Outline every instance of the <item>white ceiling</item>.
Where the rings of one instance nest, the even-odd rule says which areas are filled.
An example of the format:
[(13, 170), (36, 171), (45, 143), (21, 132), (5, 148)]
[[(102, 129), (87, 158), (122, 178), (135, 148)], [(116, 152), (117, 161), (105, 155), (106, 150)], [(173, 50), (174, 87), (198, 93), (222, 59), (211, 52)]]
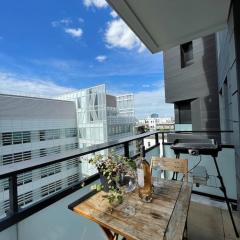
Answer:
[(230, 4), (230, 0), (107, 0), (108, 2), (123, 19), (142, 41), (149, 49), (153, 53), (170, 48), (174, 46), (178, 45), (223, 29), (226, 27), (228, 12)]

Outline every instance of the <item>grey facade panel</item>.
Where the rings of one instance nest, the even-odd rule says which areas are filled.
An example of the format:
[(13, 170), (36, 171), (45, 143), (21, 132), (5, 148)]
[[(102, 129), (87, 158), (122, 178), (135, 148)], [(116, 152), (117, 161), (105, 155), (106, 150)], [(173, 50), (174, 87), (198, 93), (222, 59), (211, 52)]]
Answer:
[[(166, 102), (175, 104), (180, 101), (189, 100), (191, 101), (192, 126), (193, 130), (219, 130), (220, 126), (219, 119), (219, 110), (218, 89), (217, 85), (218, 81), (217, 68), (216, 43), (215, 34), (213, 34), (199, 39), (193, 40), (192, 44), (193, 46), (193, 64), (184, 68), (181, 68), (181, 57), (180, 46), (172, 48), (164, 52), (164, 62), (165, 84), (165, 90)], [(175, 113), (176, 123), (179, 123), (178, 110), (175, 105)]]
[(222, 134), (222, 138), (230, 141), (230, 143), (234, 144), (236, 153), (235, 156), (237, 191), (238, 203), (238, 207), (240, 210), (240, 120), (239, 122), (240, 116), (240, 58), (240, 4), (239, 0), (233, 0), (230, 11), (228, 21), (228, 26), (226, 30), (222, 32), (218, 33), (218, 77), (219, 75), (218, 87), (220, 94), (220, 108), (221, 128), (232, 128), (233, 132), (232, 136), (230, 137), (226, 134)]
[(24, 119), (28, 120), (41, 119), (76, 119), (76, 113), (75, 106), (74, 102), (66, 101), (55, 100), (51, 99), (35, 98), (7, 95), (0, 95), (0, 120), (9, 119)]
[(107, 107), (111, 107), (116, 108), (117, 106), (116, 97), (108, 94), (106, 96), (106, 101)]

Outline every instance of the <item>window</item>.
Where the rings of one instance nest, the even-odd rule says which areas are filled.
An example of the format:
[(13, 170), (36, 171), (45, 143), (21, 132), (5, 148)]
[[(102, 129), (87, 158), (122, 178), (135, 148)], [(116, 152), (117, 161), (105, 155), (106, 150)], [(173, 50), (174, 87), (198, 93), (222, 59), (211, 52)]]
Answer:
[(3, 146), (7, 145), (11, 145), (12, 143), (12, 133), (10, 132), (5, 132), (7, 133), (2, 133), (2, 144)]
[(190, 124), (192, 123), (191, 116), (191, 100), (185, 100), (187, 101), (183, 101), (176, 103), (176, 105), (178, 110), (179, 118), (179, 124)]
[(148, 147), (152, 146), (151, 145), (151, 142), (148, 142)]
[(77, 104), (79, 110), (82, 106), (81, 101), (81, 97), (77, 98)]
[(21, 144), (22, 142), (22, 132), (14, 132), (13, 135), (13, 144)]
[(65, 136), (66, 138), (71, 137), (76, 137), (77, 135), (77, 129), (75, 128), (68, 128), (66, 129), (65, 130)]
[(22, 152), (18, 152), (20, 153), (15, 153), (13, 154), (14, 160), (14, 162), (18, 162), (22, 161)]
[(180, 44), (181, 58), (181, 68), (184, 68), (193, 64), (193, 46), (192, 41), (185, 43), (181, 45)]
[(44, 141), (45, 139), (45, 131), (44, 130), (40, 130), (39, 133), (39, 135), (40, 141)]
[(26, 184), (32, 182), (32, 171), (28, 172), (22, 174), (19, 174), (17, 179), (17, 183), (18, 187), (20, 185)]
[(31, 141), (31, 136), (30, 131), (24, 131), (22, 134), (23, 139), (23, 143), (30, 143)]
[(2, 159), (3, 163), (3, 165), (12, 164), (13, 162), (13, 154), (6, 154), (8, 155), (3, 155)]
[(27, 151), (23, 152), (23, 161), (30, 160), (31, 158), (31, 151)]
[(18, 204), (21, 208), (22, 207), (27, 204), (31, 203), (33, 200), (33, 196), (32, 191), (30, 191), (23, 194), (20, 194), (18, 197)]
[(43, 157), (47, 155), (46, 150), (45, 148), (41, 149), (40, 150), (40, 157)]

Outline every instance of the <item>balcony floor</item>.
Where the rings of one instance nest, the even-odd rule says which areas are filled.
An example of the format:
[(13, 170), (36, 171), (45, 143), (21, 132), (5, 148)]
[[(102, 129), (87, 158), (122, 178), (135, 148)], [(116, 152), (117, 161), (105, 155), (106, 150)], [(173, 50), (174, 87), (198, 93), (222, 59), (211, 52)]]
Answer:
[[(236, 239), (233, 228), (230, 219), (228, 211), (218, 206), (213, 206), (214, 204), (199, 203), (199, 201), (191, 201), (189, 212), (188, 223), (188, 239), (191, 240), (225, 240), (223, 239), (230, 240)], [(233, 212), (236, 223), (240, 234), (240, 212)]]

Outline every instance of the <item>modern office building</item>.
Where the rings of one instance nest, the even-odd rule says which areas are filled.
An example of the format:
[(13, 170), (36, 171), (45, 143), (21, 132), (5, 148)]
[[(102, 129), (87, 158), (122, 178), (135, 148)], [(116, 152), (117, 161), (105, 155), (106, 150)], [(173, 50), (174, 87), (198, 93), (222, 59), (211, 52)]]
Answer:
[[(101, 85), (64, 94), (64, 95), (56, 97), (58, 99), (71, 101), (75, 103), (77, 118), (79, 148), (83, 148), (102, 143), (115, 140), (133, 135), (134, 123), (135, 123), (134, 114), (133, 95), (131, 94), (115, 96), (106, 93), (106, 85)], [(91, 156), (85, 156), (82, 160), (82, 166), (83, 172), (94, 173), (97, 171), (88, 161)], [(120, 154), (123, 153), (123, 148), (116, 148), (113, 149)], [(108, 155), (108, 150), (99, 152), (99, 154)], [(134, 151), (134, 146), (132, 146), (130, 151)]]
[(118, 96), (114, 96), (106, 93), (106, 85), (99, 85), (99, 86), (83, 89), (73, 92), (62, 95), (56, 98), (59, 99), (71, 101), (75, 102), (76, 109), (77, 113), (77, 122), (79, 134), (79, 147), (82, 148), (109, 141), (133, 135), (133, 129), (135, 120), (134, 117), (133, 94), (130, 94)]
[[(75, 105), (69, 101), (63, 101), (47, 99), (8, 95), (0, 95), (0, 167), (8, 166), (10, 167), (24, 161), (39, 161), (44, 158), (50, 158), (54, 156), (65, 157), (72, 154), (73, 150), (78, 148), (77, 127)], [(19, 205), (23, 207), (27, 206), (40, 199), (44, 198), (69, 185), (81, 178), (81, 170), (79, 158), (73, 158), (64, 163), (60, 163), (31, 172), (19, 175), (17, 181), (19, 196)], [(0, 216), (3, 217), (9, 205), (9, 192), (7, 179), (5, 180), (0, 180)]]

